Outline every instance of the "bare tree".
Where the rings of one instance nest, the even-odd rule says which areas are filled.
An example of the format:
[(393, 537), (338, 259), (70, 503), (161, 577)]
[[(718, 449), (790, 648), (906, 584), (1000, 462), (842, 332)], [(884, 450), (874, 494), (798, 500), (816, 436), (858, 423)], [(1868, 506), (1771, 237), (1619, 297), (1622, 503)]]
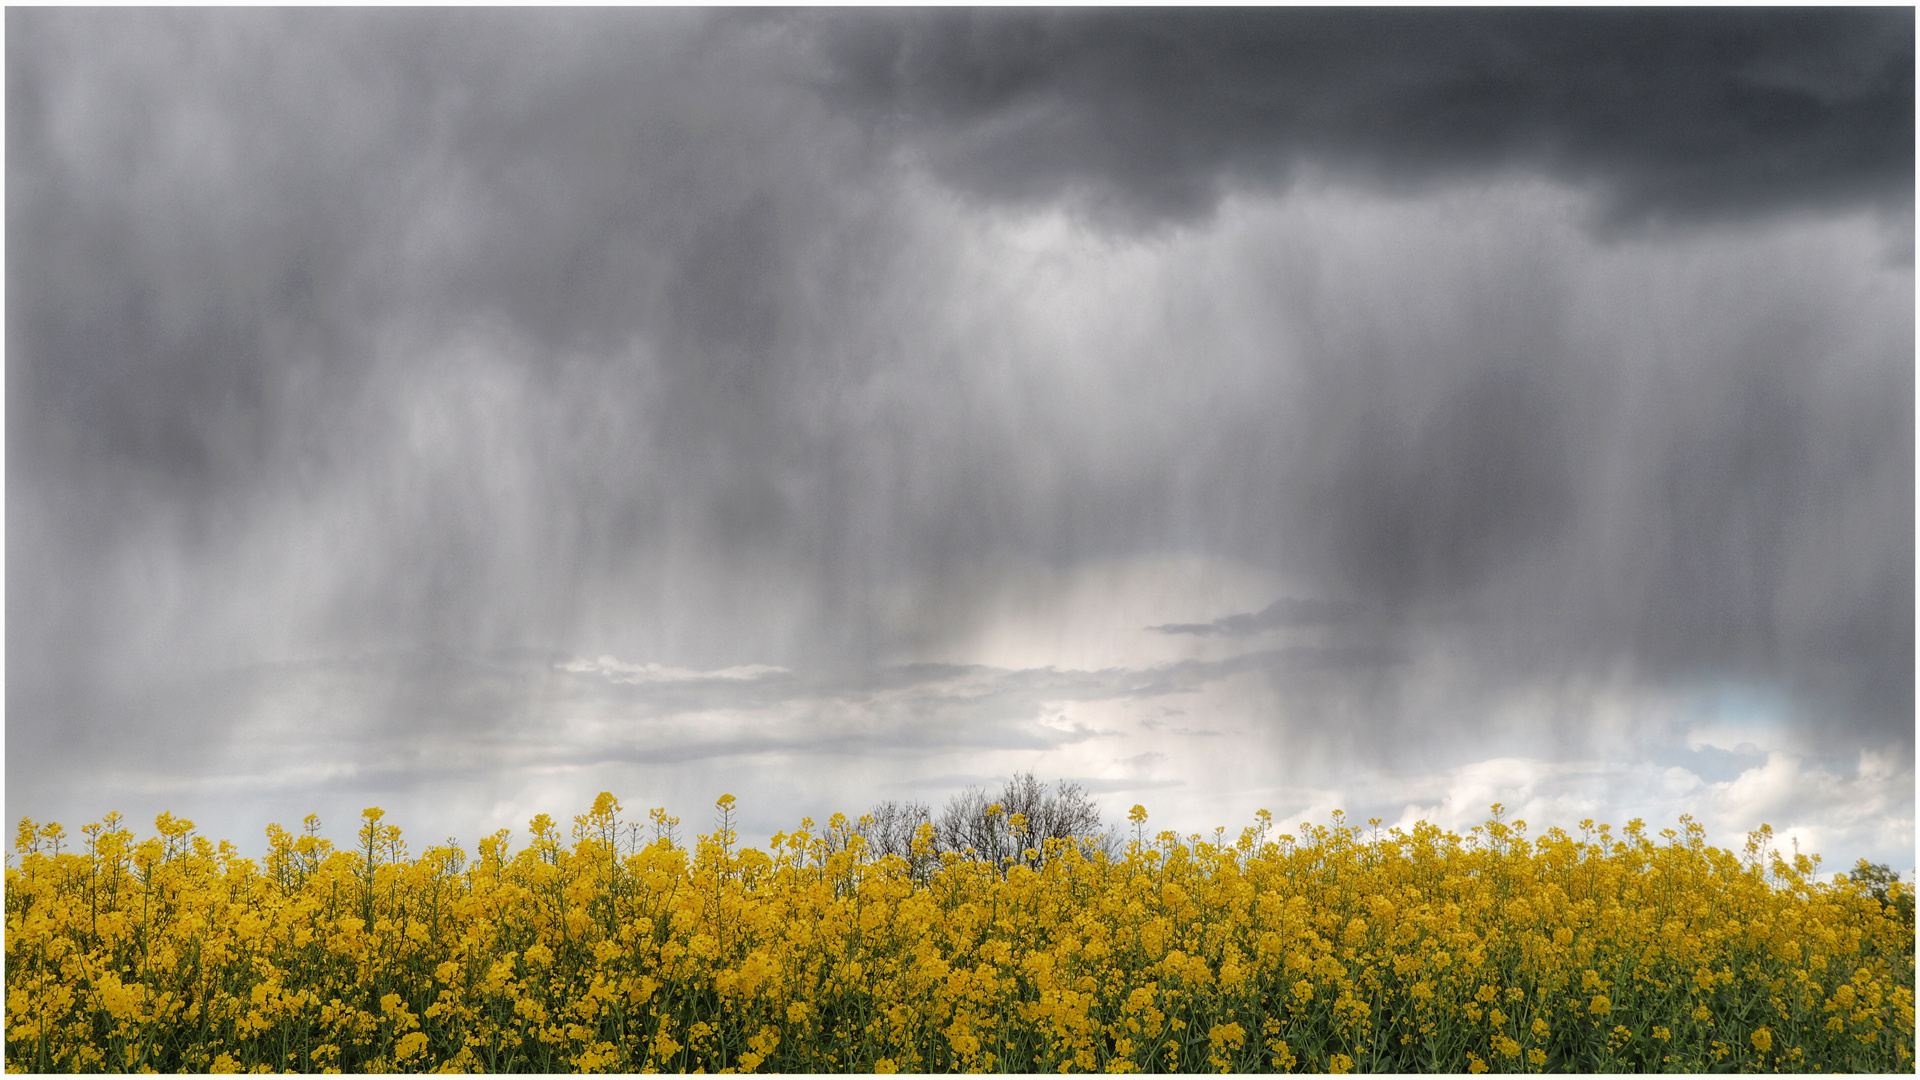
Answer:
[[(1017, 838), (1015, 850), (1036, 867), (1044, 860), (1048, 840), (1085, 845), (1095, 842), (1104, 829), (1097, 807), (1077, 782), (1060, 780), (1049, 790), (1030, 773), (1016, 774), (1003, 789), (1001, 800), (1008, 816), (1018, 813), (1024, 820), (1024, 827)], [(1026, 851), (1035, 853), (1024, 857)]]
[(1097, 807), (1079, 784), (1063, 780), (1049, 788), (1029, 773), (1016, 774), (994, 797), (972, 785), (949, 800), (936, 826), (936, 844), (939, 852), (971, 853), (971, 857), (997, 863), (1005, 857), (1019, 858), (1038, 868), (1046, 859), (1048, 839), (1073, 844), (1088, 852), (1105, 850), (1101, 841), (1106, 832)]
[(912, 841), (920, 824), (931, 822), (930, 809), (925, 803), (888, 800), (874, 806), (855, 827), (855, 831), (865, 840), (869, 854), (875, 859), (891, 855), (912, 860)]
[(972, 857), (983, 859), (997, 859), (1002, 844), (994, 826), (994, 816), (988, 812), (992, 807), (984, 791), (971, 785), (963, 791), (950, 798), (936, 827), (936, 847), (941, 852), (971, 853)]

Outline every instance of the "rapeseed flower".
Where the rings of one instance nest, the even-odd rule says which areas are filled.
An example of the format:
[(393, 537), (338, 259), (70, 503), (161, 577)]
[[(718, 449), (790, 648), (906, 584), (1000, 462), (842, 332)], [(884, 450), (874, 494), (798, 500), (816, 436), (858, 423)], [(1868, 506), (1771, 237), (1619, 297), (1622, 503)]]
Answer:
[(367, 808), (352, 847), (336, 851), (310, 818), (298, 834), (272, 825), (264, 860), (245, 859), (167, 814), (140, 840), (115, 815), (87, 828), (77, 851), (59, 826), (21, 822), (6, 882), (6, 1067), (23, 1070), (760, 1071), (1554, 1071), (1756, 1069), (1912, 1071), (1913, 933), (1904, 884), (1817, 881), (1812, 862), (1715, 850), (1689, 820), (1655, 843), (1640, 824), (1536, 836), (1501, 814), (1464, 838), (1427, 825), (1365, 833), (1340, 818), (1278, 836), (1264, 813), (1237, 838), (1146, 834), (1146, 809), (1134, 807), (1131, 841), (1115, 852), (1038, 836), (1024, 813), (988, 808), (1013, 839), (1005, 851), (954, 851), (923, 825), (899, 855), (870, 852), (857, 820), (805, 821), (761, 850), (739, 844), (731, 795), (716, 803), (715, 829), (683, 847), (665, 810), (652, 811), (649, 839), (604, 792), (570, 829), (541, 814), (517, 849), (508, 833), (413, 854), (379, 808)]

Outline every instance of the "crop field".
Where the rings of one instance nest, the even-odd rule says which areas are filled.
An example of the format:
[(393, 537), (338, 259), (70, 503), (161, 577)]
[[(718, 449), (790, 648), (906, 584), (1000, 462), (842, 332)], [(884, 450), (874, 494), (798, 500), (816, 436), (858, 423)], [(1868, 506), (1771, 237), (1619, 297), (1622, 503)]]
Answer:
[(732, 797), (721, 798), (713, 831), (684, 846), (663, 810), (638, 827), (604, 794), (566, 830), (541, 815), (522, 844), (496, 833), (470, 852), (449, 844), (410, 855), (399, 831), (370, 808), (351, 849), (330, 846), (312, 818), (298, 834), (271, 825), (265, 859), (247, 859), (165, 814), (143, 840), (112, 816), (74, 836), (23, 820), (6, 876), (6, 1062), (7, 1070), (430, 1071), (1912, 1071), (1914, 1063), (1914, 943), (1910, 887), (1881, 880), (1816, 880), (1814, 860), (1776, 853), (1764, 828), (1741, 854), (1711, 847), (1692, 821), (1650, 837), (1641, 823), (1535, 834), (1501, 814), (1463, 837), (1423, 825), (1406, 832), (1334, 822), (1282, 834), (1264, 813), (1236, 837), (1153, 834), (1136, 806), (1128, 835), (1105, 844), (1040, 836), (1022, 815), (987, 806), (1007, 850), (942, 850), (929, 823), (911, 831), (905, 855), (877, 852), (869, 820), (808, 823), (756, 850), (737, 841)]

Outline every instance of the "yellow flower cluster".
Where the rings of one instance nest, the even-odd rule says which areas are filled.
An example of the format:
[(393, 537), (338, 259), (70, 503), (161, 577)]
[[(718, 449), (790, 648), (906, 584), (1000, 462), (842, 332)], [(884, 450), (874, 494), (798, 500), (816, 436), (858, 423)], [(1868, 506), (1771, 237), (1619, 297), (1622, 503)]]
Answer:
[(368, 809), (354, 850), (333, 850), (312, 818), (298, 836), (271, 826), (264, 861), (194, 835), (191, 823), (162, 814), (154, 837), (139, 841), (111, 815), (74, 851), (59, 826), (21, 822), (17, 864), (6, 871), (6, 1067), (11, 1070), (406, 1071), (1542, 1071), (1681, 1070), (1912, 1071), (1914, 1064), (1913, 926), (1854, 881), (1816, 882), (1811, 860), (1770, 855), (1759, 833), (1745, 858), (1707, 846), (1697, 824), (1649, 839), (1640, 824), (1528, 839), (1524, 823), (1493, 820), (1463, 837), (1428, 826), (1369, 833), (1342, 820), (1277, 836), (1265, 812), (1235, 840), (1148, 833), (1136, 807), (1131, 841), (1115, 855), (1052, 839), (996, 863), (936, 850), (925, 826), (908, 857), (872, 857), (845, 817), (773, 837), (767, 851), (738, 847), (727, 796), (715, 832), (681, 848), (663, 810), (645, 844), (604, 793), (564, 838), (544, 814), (516, 852), (502, 831), (468, 854), (450, 845), (409, 857), (399, 832)]

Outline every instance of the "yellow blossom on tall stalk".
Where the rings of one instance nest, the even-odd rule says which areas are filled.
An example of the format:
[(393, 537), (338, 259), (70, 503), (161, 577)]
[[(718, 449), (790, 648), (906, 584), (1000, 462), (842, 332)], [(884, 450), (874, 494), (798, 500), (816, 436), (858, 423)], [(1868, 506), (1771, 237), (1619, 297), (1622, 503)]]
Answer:
[(1007, 850), (952, 851), (924, 826), (887, 855), (868, 848), (866, 823), (837, 816), (775, 836), (764, 850), (739, 845), (731, 795), (716, 803), (713, 831), (681, 845), (677, 819), (654, 809), (650, 838), (603, 792), (566, 834), (550, 816), (535, 817), (520, 847), (503, 830), (468, 850), (448, 843), (413, 854), (379, 808), (368, 808), (350, 848), (335, 850), (310, 817), (298, 833), (269, 825), (263, 860), (195, 835), (193, 823), (163, 814), (144, 840), (110, 814), (73, 846), (60, 826), (21, 821), (6, 879), (6, 1067), (19, 1070), (744, 1071), (1560, 1071), (1752, 1069), (1912, 1071), (1914, 1055), (1912, 890), (1882, 878), (1818, 881), (1812, 859), (1773, 854), (1764, 828), (1743, 857), (1707, 846), (1693, 821), (1649, 839), (1641, 822), (1534, 836), (1502, 812), (1464, 837), (1422, 823), (1408, 830), (1308, 824), (1278, 836), (1265, 813), (1236, 840), (1146, 832), (1147, 811), (1135, 806), (1123, 849), (1045, 837), (1025, 812), (991, 806)]

